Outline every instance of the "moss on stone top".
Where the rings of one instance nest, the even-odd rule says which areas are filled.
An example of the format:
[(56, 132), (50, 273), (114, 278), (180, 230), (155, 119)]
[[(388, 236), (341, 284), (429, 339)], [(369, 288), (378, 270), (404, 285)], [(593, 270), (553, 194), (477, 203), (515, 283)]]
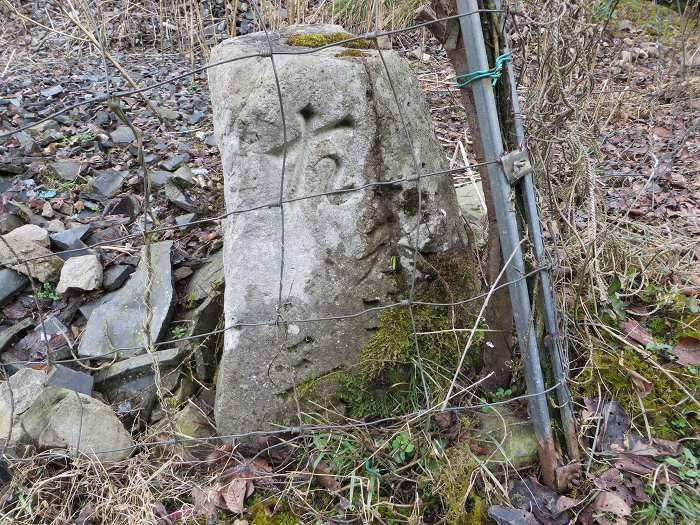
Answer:
[(346, 49), (334, 55), (337, 57), (365, 57), (369, 56), (368, 54), (358, 49)]
[[(287, 45), (295, 47), (307, 47), (316, 48), (336, 43), (355, 38), (353, 34), (342, 32), (335, 32), (331, 33), (296, 33), (290, 36), (287, 41)], [(368, 49), (374, 46), (369, 40), (362, 39), (360, 40), (355, 40), (341, 44), (342, 47), (354, 49)]]

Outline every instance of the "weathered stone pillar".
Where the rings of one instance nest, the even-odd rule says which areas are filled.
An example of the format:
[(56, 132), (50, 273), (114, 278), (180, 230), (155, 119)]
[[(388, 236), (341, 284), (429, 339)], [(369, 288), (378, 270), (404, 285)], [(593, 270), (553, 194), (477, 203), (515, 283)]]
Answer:
[[(377, 311), (345, 319), (303, 322), (308, 319), (344, 316), (406, 298), (417, 225), (420, 221), (420, 250), (422, 255), (465, 249), (464, 232), (450, 175), (428, 177), (421, 180), (422, 213), (419, 218), (416, 180), (284, 203), (284, 273), (282, 281), (282, 305), (278, 307), (282, 226), (279, 206), (230, 216), (225, 224), (225, 325), (242, 324), (227, 331), (217, 384), (216, 421), (220, 434), (268, 428), (272, 422), (297, 421), (292, 398), (295, 385), (355, 363), (377, 322)], [(284, 200), (340, 189), (360, 188), (368, 183), (416, 177), (409, 145), (377, 50), (348, 51), (340, 46), (305, 55), (275, 55), (287, 126)], [(284, 143), (280, 105), (270, 57), (245, 59), (209, 69), (215, 128), (223, 163), (227, 211), (232, 212), (279, 200)], [(419, 89), (406, 61), (390, 50), (383, 53), (398, 93), (423, 174), (446, 169), (445, 157), (437, 141)], [(211, 62), (268, 51), (265, 34), (257, 33), (228, 40), (212, 50)], [(271, 34), (276, 52), (301, 49), (288, 45), (290, 37), (304, 33), (335, 33), (343, 30), (336, 26), (296, 26)], [(251, 326), (245, 324), (273, 323), (278, 317), (287, 324)]]

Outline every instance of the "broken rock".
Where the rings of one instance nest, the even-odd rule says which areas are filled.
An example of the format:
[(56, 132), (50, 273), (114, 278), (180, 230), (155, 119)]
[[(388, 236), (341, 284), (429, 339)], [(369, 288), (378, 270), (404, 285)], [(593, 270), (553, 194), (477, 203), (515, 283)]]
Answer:
[[(143, 328), (146, 313), (144, 305), (144, 291), (147, 285), (147, 259), (144, 248), (139, 266), (126, 285), (119, 289), (109, 301), (100, 305), (91, 313), (78, 350), (81, 356), (99, 358), (111, 353), (114, 349), (125, 348), (132, 349), (119, 354), (126, 356), (138, 355), (145, 352), (145, 338)], [(151, 265), (153, 272), (153, 280), (151, 284), (151, 297), (153, 312), (150, 334), (152, 342), (158, 341), (165, 331), (172, 312), (174, 301), (170, 255), (172, 240), (151, 244)]]
[(62, 268), (59, 282), (56, 290), (59, 294), (63, 294), (70, 290), (90, 291), (98, 289), (102, 286), (103, 270), (99, 259), (96, 255), (90, 254), (76, 257), (72, 257), (66, 261)]
[(5, 235), (5, 239), (19, 239), (25, 241), (32, 241), (48, 249), (50, 243), (48, 231), (34, 224), (27, 224), (17, 228)]

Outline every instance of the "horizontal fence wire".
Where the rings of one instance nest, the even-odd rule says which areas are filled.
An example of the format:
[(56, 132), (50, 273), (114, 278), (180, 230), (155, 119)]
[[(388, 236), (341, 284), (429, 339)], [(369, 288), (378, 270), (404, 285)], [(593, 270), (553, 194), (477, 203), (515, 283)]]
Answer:
[[(274, 437), (288, 435), (310, 435), (314, 433), (359, 429), (367, 429), (379, 427), (405, 420), (417, 420), (430, 415), (443, 412), (456, 413), (505, 405), (515, 402), (550, 393), (561, 384), (557, 383), (539, 392), (519, 395), (509, 398), (467, 405), (453, 406), (442, 409), (439, 404), (431, 407), (400, 415), (387, 417), (368, 421), (354, 421), (347, 423), (328, 424), (322, 425), (277, 426), (270, 430), (260, 430), (238, 433), (223, 434), (209, 437), (177, 437), (138, 443), (125, 447), (110, 449), (84, 451), (83, 454), (88, 454), (96, 456), (159, 446), (193, 443), (207, 443), (225, 440), (242, 440), (255, 437)], [(65, 454), (58, 454), (52, 451), (39, 454), (39, 456), (48, 459), (64, 458), (72, 460), (75, 456)], [(5, 457), (10, 461), (23, 461), (22, 458)]]
[[(199, 219), (183, 225), (163, 226), (151, 229), (144, 225), (144, 231), (99, 242), (77, 249), (62, 250), (46, 255), (17, 260), (14, 266), (55, 256), (142, 238), (148, 246), (152, 234), (174, 230), (182, 230), (193, 226), (217, 222), (231, 216), (279, 207), (282, 232), (284, 228), (284, 205), (320, 197), (361, 191), (377, 187), (415, 182), (418, 190), (419, 210), (412, 264), (411, 284), (409, 297), (390, 304), (370, 307), (349, 314), (295, 319), (283, 319), (280, 314), (282, 284), (284, 275), (284, 236), (281, 241), (280, 282), (280, 296), (276, 314), (267, 320), (239, 320), (213, 331), (150, 344), (150, 349), (143, 346), (112, 349), (101, 356), (79, 357), (57, 360), (31, 360), (0, 363), (0, 370), (12, 366), (32, 366), (50, 364), (66, 364), (120, 359), (119, 353), (146, 350), (153, 358), (154, 370), (158, 365), (154, 349), (207, 338), (235, 329), (305, 323), (342, 321), (394, 308), (407, 308), (411, 314), (413, 336), (418, 361), (420, 361), (419, 335), (412, 312), (412, 306), (452, 308), (489, 297), (494, 291), (512, 285), (515, 281), (492, 284), (490, 292), (451, 302), (434, 302), (418, 301), (414, 298), (420, 230), (420, 183), (423, 178), (457, 174), (469, 169), (501, 162), (496, 159), (457, 168), (426, 173), (421, 172), (409, 129), (389, 71), (378, 43), (378, 38), (416, 30), (436, 23), (440, 23), (479, 13), (503, 13), (496, 9), (481, 9), (467, 13), (443, 17), (398, 29), (371, 32), (315, 48), (283, 51), (275, 51), (256, 2), (252, 2), (267, 39), (267, 50), (193, 68), (186, 73), (136, 89), (115, 92), (69, 105), (37, 121), (0, 134), (0, 139), (6, 138), (81, 107), (104, 103), (125, 97), (140, 94), (215, 67), (250, 58), (269, 58), (272, 62), (282, 115), (284, 140), (286, 149), (286, 125), (284, 121), (283, 95), (277, 79), (274, 61), (275, 56), (309, 55), (326, 49), (364, 40), (374, 40), (402, 123), (403, 130), (410, 147), (416, 175), (392, 180), (371, 182), (355, 188), (343, 188), (296, 197), (284, 198), (284, 182), (285, 162), (282, 167), (279, 198), (243, 209), (233, 210), (211, 218)], [(371, 429), (403, 421), (407, 423), (430, 416), (438, 412), (455, 412), (480, 409), (524, 400), (554, 391), (561, 384), (557, 383), (541, 392), (526, 394), (492, 402), (444, 407), (443, 402), (431, 403), (425, 390), (427, 408), (404, 414), (373, 420), (321, 425), (277, 426), (270, 430), (263, 430), (198, 438), (180, 437), (136, 443), (129, 447), (95, 451), (80, 451), (80, 430), (75, 455), (41, 452), (37, 457), (49, 459), (60, 458), (74, 458), (86, 452), (95, 456), (159, 446), (192, 443), (207, 443), (264, 436), (299, 435), (357, 429)], [(521, 276), (518, 280), (526, 279), (536, 274), (546, 267), (540, 266)], [(144, 192), (147, 192), (149, 176), (144, 166)], [(27, 459), (9, 457), (3, 454), (8, 461), (22, 461)], [(193, 348), (183, 361), (190, 358), (198, 348)], [(144, 217), (150, 212), (146, 207)]]
[[(149, 229), (147, 233), (151, 234), (173, 230), (183, 230), (196, 225), (217, 222), (230, 216), (243, 214), (267, 209), (278, 208), (281, 204), (292, 203), (320, 197), (357, 192), (375, 187), (392, 186), (406, 182), (416, 181), (423, 178), (456, 174), (474, 168), (502, 162), (499, 160), (493, 160), (450, 169), (437, 171), (420, 175), (416, 177), (406, 177), (385, 181), (378, 181), (365, 184), (356, 188), (344, 188), (287, 199), (271, 201), (245, 208), (224, 213), (214, 217), (195, 220), (182, 225), (170, 225)], [(17, 265), (53, 257), (62, 254), (81, 252), (85, 250), (102, 246), (112, 246), (116, 243), (131, 239), (143, 238), (145, 232), (138, 232), (91, 244), (79, 248), (53, 251), (49, 254), (41, 255), (17, 260), (13, 265)]]
[(381, 32), (372, 32), (313, 48), (307, 49), (267, 52), (260, 52), (252, 54), (239, 56), (191, 69), (185, 73), (139, 88), (123, 91), (117, 91), (111, 94), (93, 98), (70, 105), (30, 124), (0, 134), (0, 139), (8, 137), (31, 128), (77, 108), (107, 102), (112, 98), (121, 98), (144, 93), (151, 90), (189, 77), (193, 75), (215, 67), (247, 59), (268, 57), (272, 54), (279, 55), (307, 55), (317, 53), (328, 48), (339, 47), (355, 42), (412, 31), (437, 23), (444, 22), (479, 13), (502, 13), (504, 10), (488, 9), (480, 9), (467, 13), (448, 16), (402, 28)]

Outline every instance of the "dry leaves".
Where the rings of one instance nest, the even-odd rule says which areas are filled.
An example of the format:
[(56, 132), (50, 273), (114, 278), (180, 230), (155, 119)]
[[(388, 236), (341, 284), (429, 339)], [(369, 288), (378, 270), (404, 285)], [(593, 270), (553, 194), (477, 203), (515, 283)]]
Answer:
[(654, 339), (650, 332), (636, 321), (637, 320), (629, 319), (620, 322), (620, 327), (623, 331), (625, 336), (632, 341), (640, 344), (645, 347), (649, 344), (654, 342)]
[(675, 347), (670, 352), (677, 357), (677, 364), (684, 366), (693, 366), (700, 365), (700, 340), (693, 337), (680, 337)]

